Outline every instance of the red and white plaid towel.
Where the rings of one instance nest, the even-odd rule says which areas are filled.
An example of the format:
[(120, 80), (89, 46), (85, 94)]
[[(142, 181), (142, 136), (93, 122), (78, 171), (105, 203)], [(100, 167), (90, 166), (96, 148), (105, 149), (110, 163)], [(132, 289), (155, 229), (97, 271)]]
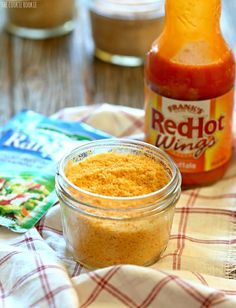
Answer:
[[(117, 266), (89, 272), (83, 268), (68, 255), (65, 246), (60, 219), (60, 205), (54, 205), (36, 227), (23, 235), (15, 234), (0, 227), (0, 307), (10, 308), (43, 307), (95, 307), (99, 308), (128, 307), (136, 308), (153, 307), (192, 307), (236, 307), (236, 156), (234, 152), (233, 160), (225, 177), (219, 182), (209, 187), (183, 191), (181, 198), (177, 206), (168, 247), (159, 262), (148, 268), (126, 265)], [(141, 138), (143, 126), (143, 111), (141, 110), (104, 104), (97, 106), (66, 109), (58, 113), (55, 117), (77, 120), (81, 120), (118, 137), (130, 137)]]

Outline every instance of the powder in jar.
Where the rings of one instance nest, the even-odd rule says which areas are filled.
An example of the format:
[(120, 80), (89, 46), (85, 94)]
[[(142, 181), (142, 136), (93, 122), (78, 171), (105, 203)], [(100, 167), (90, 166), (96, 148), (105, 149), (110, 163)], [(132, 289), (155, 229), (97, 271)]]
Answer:
[(21, 27), (37, 29), (43, 29), (48, 28), (57, 27), (73, 19), (75, 12), (75, 0), (40, 0), (36, 1), (28, 0), (17, 0), (19, 1), (12, 0), (8, 0), (8, 5), (7, 14), (9, 22), (17, 26)]
[(90, 12), (93, 38), (95, 43), (95, 52), (98, 57), (100, 51), (113, 55), (136, 57), (142, 58), (150, 48), (152, 43), (160, 34), (163, 28), (164, 18), (163, 1), (149, 2), (149, 3), (142, 0), (138, 1), (126, 0), (128, 1), (94, 0), (90, 8)]
[(80, 188), (96, 194), (115, 197), (129, 197), (147, 194), (158, 190), (165, 186), (168, 182), (167, 174), (162, 165), (158, 162), (146, 156), (127, 154), (126, 155), (117, 153), (108, 153), (104, 154), (99, 154), (90, 157), (79, 163), (75, 163), (69, 161), (64, 173), (71, 182)]
[[(89, 145), (83, 147), (71, 155), (62, 160), (56, 180), (56, 190), (60, 201), (63, 232), (68, 248), (76, 261), (89, 268), (97, 268), (120, 264), (149, 265), (156, 262), (166, 247), (168, 242), (176, 203), (180, 194), (180, 175), (166, 156), (160, 156), (158, 149), (145, 145), (144, 151), (139, 149), (140, 144), (129, 145), (138, 149), (137, 154), (129, 150), (123, 153), (115, 149), (111, 153), (106, 149), (106, 144), (117, 142), (108, 140)], [(126, 143), (120, 145), (121, 141), (117, 141), (119, 149), (126, 149)]]

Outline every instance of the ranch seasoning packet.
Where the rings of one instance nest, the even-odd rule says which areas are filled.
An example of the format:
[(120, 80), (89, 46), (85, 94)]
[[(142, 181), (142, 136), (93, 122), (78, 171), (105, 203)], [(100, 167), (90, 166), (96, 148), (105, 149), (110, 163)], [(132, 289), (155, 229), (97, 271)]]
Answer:
[(54, 179), (57, 161), (63, 156), (65, 152), (78, 145), (78, 142), (85, 142), (98, 139), (110, 138), (109, 135), (80, 122), (72, 122), (50, 119), (32, 111), (22, 111), (9, 121), (7, 125), (0, 129), (0, 225), (4, 226), (16, 232), (25, 232), (33, 226), (57, 200), (54, 188)]

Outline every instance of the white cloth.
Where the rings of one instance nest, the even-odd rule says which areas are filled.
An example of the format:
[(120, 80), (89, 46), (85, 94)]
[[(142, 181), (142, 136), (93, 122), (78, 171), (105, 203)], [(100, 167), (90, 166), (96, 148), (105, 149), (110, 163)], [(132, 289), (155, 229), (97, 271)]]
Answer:
[[(22, 235), (14, 233), (2, 227), (0, 229), (0, 307), (8, 308), (45, 307), (95, 307), (99, 308), (128, 307), (138, 308), (151, 307), (192, 307), (236, 307), (236, 250), (236, 161), (234, 152), (234, 158), (226, 175), (222, 180), (211, 186), (182, 192), (181, 199), (177, 205), (169, 244), (161, 259), (151, 267), (147, 268), (128, 265), (122, 265), (89, 272), (73, 260), (66, 250), (60, 218), (60, 204), (53, 206), (34, 228)], [(143, 111), (141, 110), (104, 104), (98, 106), (71, 108), (60, 112), (54, 116), (65, 119), (82, 120), (91, 125), (119, 137), (130, 136), (142, 137), (143, 123)]]

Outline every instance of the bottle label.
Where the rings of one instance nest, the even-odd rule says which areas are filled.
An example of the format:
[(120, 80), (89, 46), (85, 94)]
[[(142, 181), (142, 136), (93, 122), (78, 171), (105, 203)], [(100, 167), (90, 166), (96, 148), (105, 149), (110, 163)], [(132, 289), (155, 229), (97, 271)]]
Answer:
[(164, 150), (174, 159), (182, 173), (197, 173), (212, 170), (221, 166), (227, 162), (230, 158), (232, 149), (232, 126), (233, 104), (233, 89), (224, 95), (213, 99), (198, 101), (182, 101), (163, 97), (146, 87), (146, 108), (145, 123), (146, 141)]

